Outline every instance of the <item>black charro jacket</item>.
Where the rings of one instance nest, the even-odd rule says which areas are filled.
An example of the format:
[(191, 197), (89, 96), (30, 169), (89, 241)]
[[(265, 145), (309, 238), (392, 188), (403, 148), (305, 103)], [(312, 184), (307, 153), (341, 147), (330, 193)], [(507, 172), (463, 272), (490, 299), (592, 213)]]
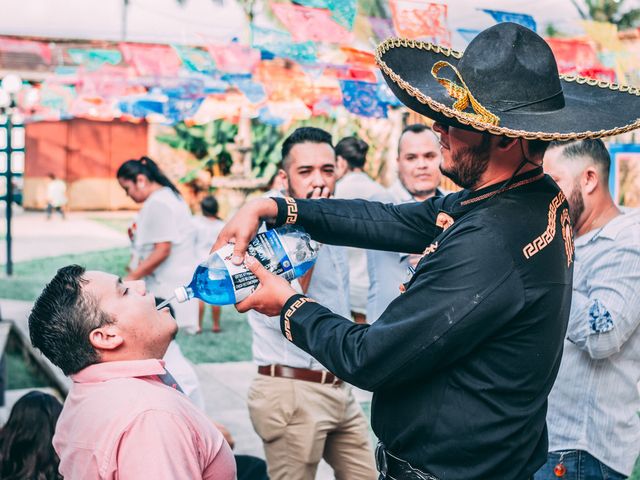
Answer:
[(538, 168), (516, 177), (508, 189), (500, 192), (498, 185), (475, 191), (466, 190), (420, 203), (393, 206), (357, 200), (305, 200), (277, 199), (279, 210), (277, 224), (296, 222), (322, 243), (424, 254), (412, 278), (401, 288), (405, 290), (372, 325), (357, 325), (299, 294), (291, 297), (281, 312), (282, 333), (345, 381), (374, 393), (372, 408), (372, 427), (389, 452), (444, 480), (519, 480), (529, 478), (547, 460), (546, 401), (559, 367), (571, 300), (573, 243), (566, 199), (553, 181)]

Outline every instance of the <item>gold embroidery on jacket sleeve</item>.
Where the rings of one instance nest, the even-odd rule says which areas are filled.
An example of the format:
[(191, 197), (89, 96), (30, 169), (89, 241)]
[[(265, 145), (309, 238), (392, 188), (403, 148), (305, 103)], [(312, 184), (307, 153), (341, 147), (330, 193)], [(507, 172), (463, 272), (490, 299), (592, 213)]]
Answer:
[(291, 335), (290, 317), (304, 304), (308, 302), (314, 302), (316, 301), (308, 297), (301, 297), (292, 304), (287, 310), (284, 315), (284, 322), (285, 336), (289, 341), (293, 341), (292, 334)]
[(298, 214), (298, 210), (296, 200), (290, 197), (285, 197), (285, 201), (287, 205), (287, 213), (286, 224), (295, 224)]

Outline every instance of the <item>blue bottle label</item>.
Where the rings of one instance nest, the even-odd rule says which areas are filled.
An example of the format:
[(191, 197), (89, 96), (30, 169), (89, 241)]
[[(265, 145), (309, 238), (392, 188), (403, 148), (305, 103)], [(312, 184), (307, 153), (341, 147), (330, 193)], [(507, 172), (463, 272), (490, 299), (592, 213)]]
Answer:
[[(294, 278), (294, 271), (293, 266), (284, 248), (281, 240), (277, 232), (271, 230), (260, 234), (250, 243), (247, 249), (247, 253), (255, 258), (267, 269), (273, 273), (282, 277), (290, 281)], [(230, 261), (233, 250), (233, 245), (227, 245), (217, 252), (223, 260), (229, 272), (234, 290), (236, 303), (242, 300), (248, 296), (257, 288), (258, 280), (252, 272), (248, 271), (244, 265), (235, 265)]]

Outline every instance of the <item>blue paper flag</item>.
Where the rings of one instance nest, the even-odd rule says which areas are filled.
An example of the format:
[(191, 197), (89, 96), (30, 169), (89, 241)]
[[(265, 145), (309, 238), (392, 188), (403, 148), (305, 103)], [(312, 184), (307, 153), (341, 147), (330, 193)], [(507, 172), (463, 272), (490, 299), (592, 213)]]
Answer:
[(471, 42), (480, 31), (481, 30), (474, 29), (470, 29), (458, 28), (457, 31), (467, 44)]
[(536, 32), (536, 23), (534, 19), (531, 15), (518, 13), (494, 10), (486, 9), (481, 9), (486, 13), (492, 16), (497, 23), (510, 22), (516, 23), (526, 27)]
[(301, 42), (294, 42), (290, 33), (279, 30), (252, 25), (252, 47), (261, 49), (261, 56), (265, 59), (264, 51), (273, 56), (288, 58), (298, 62), (314, 62), (317, 58), (317, 47), (315, 43), (311, 41)]
[(259, 103), (267, 98), (263, 85), (252, 80), (250, 74), (249, 76), (241, 75), (227, 75), (225, 77), (231, 84), (237, 88), (248, 98), (251, 103)]
[(272, 113), (268, 107), (263, 107), (259, 110), (258, 119), (259, 121), (265, 124), (273, 125), (274, 126), (278, 126), (284, 123), (285, 119), (274, 115)]
[(378, 93), (378, 84), (365, 82), (345, 80), (340, 81), (343, 98), (343, 104), (348, 111), (357, 115), (368, 117), (383, 118), (387, 117), (387, 106), (379, 100)]

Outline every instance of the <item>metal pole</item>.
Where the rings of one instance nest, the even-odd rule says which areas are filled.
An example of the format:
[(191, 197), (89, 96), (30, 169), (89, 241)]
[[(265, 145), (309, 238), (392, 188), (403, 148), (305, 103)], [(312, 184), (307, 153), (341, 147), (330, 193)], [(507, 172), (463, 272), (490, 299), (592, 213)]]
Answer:
[(121, 39), (122, 41), (126, 41), (127, 37), (127, 30), (128, 14), (129, 0), (123, 0), (122, 7), (121, 30)]
[(11, 165), (12, 151), (12, 125), (11, 112), (8, 112), (6, 125), (7, 143), (6, 153), (7, 157), (7, 166), (6, 175), (7, 183), (6, 206), (6, 272), (7, 276), (12, 276), (13, 272), (12, 251), (12, 239), (11, 226), (12, 214), (13, 192), (12, 163)]

